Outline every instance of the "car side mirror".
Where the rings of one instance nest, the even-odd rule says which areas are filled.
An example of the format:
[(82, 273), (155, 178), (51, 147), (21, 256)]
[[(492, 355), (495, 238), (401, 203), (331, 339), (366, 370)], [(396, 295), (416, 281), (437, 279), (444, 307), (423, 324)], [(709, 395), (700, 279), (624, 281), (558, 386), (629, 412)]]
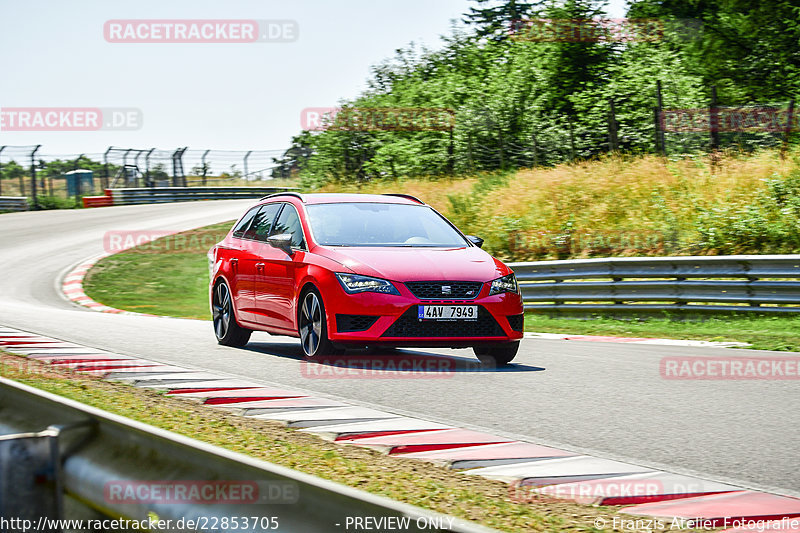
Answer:
[(481, 248), (485, 240), (481, 238), (476, 236), (470, 235), (466, 235), (467, 239), (473, 244), (478, 247)]
[(268, 237), (268, 242), (270, 245), (283, 251), (288, 255), (291, 256), (294, 254), (294, 250), (292, 248), (292, 243), (293, 237), (289, 234), (280, 234)]

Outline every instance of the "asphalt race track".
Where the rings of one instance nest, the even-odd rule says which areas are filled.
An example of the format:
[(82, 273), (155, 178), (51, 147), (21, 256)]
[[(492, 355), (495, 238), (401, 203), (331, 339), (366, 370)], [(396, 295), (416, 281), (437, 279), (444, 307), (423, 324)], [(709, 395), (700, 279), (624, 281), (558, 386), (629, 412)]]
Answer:
[(638, 464), (796, 496), (800, 495), (797, 460), (800, 455), (800, 384), (797, 380), (707, 381), (663, 380), (658, 367), (663, 356), (784, 356), (793, 354), (728, 349), (525, 339), (513, 366), (501, 370), (479, 371), (469, 350), (406, 350), (393, 354), (438, 353), (458, 358), (457, 372), (418, 372), (369, 378), (350, 378), (315, 372), (302, 359), (298, 341), (257, 332), (245, 350), (217, 346), (210, 322), (98, 313), (81, 308), (63, 298), (57, 283), (70, 267), (103, 251), (103, 234), (112, 230), (182, 230), (235, 218), (252, 202), (239, 200), (6, 214), (0, 215), (0, 324), (133, 356), (227, 373), (233, 376), (303, 389), (323, 395), (427, 419)]

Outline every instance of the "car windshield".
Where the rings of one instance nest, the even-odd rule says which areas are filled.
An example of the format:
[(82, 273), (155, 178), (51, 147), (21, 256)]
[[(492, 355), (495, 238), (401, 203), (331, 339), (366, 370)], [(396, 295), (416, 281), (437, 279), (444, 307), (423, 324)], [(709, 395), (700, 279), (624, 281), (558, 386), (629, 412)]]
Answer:
[(400, 204), (351, 202), (347, 203), (315, 204), (307, 207), (309, 222), (317, 244), (333, 246), (413, 247), (466, 247), (469, 243), (445, 219), (428, 206)]

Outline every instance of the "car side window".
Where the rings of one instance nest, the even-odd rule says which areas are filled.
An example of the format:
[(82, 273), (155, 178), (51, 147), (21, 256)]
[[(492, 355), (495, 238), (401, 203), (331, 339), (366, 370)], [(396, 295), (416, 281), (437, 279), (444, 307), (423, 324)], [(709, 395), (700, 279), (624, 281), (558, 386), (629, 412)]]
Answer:
[(305, 248), (305, 240), (299, 216), (295, 207), (290, 204), (286, 204), (278, 219), (273, 227), (271, 235), (289, 234), (293, 236), (291, 244), (293, 248)]
[(272, 228), (274, 220), (282, 204), (278, 203), (262, 205), (254, 218), (250, 227), (245, 234), (245, 238), (253, 239), (266, 242)]
[(239, 222), (235, 227), (233, 233), (233, 237), (239, 238), (243, 237), (251, 222), (260, 208), (260, 205), (249, 210), (245, 215)]

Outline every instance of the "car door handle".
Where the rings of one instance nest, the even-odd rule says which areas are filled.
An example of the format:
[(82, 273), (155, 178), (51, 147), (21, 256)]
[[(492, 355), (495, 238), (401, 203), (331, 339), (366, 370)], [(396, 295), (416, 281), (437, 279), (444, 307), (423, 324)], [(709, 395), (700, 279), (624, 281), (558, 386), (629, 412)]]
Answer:
[(255, 265), (257, 270), (263, 270), (265, 266), (265, 263), (256, 263), (256, 265)]

